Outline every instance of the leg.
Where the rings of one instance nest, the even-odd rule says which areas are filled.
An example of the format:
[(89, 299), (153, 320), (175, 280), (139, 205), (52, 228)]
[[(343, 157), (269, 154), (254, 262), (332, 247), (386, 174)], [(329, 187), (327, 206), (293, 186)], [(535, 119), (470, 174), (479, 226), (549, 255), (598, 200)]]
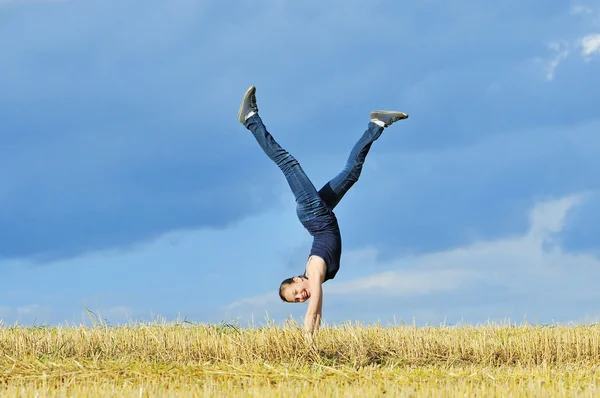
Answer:
[(370, 115), (371, 120), (367, 129), (352, 150), (345, 166), (341, 173), (328, 182), (319, 192), (319, 194), (327, 205), (329, 209), (333, 210), (337, 205), (346, 193), (359, 179), (365, 159), (370, 149), (373, 142), (379, 138), (384, 129), (397, 121), (405, 119), (409, 116), (405, 113), (396, 111), (373, 111)]
[(297, 203), (297, 207), (298, 215), (301, 221), (305, 220), (309, 218), (327, 213), (328, 210), (309, 178), (305, 174), (299, 163), (295, 158), (279, 145), (267, 130), (258, 114), (255, 114), (243, 122), (246, 128), (250, 130), (263, 150), (267, 155), (283, 172), (294, 195)]
[(384, 128), (370, 121), (367, 129), (355, 145), (351, 151), (346, 164), (342, 171), (321, 188), (319, 194), (328, 207), (332, 210), (334, 209), (346, 193), (358, 180), (360, 176), (364, 162), (373, 142), (379, 138)]

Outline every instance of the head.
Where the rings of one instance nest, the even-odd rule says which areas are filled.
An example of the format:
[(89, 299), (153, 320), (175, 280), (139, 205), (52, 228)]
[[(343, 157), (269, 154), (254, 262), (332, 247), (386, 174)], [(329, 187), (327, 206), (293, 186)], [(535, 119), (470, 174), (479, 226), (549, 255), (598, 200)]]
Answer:
[(301, 276), (295, 276), (297, 277), (288, 278), (283, 281), (280, 286), (279, 293), (280, 296), (283, 301), (293, 303), (298, 303), (306, 301), (310, 297), (310, 293), (309, 288), (308, 279)]

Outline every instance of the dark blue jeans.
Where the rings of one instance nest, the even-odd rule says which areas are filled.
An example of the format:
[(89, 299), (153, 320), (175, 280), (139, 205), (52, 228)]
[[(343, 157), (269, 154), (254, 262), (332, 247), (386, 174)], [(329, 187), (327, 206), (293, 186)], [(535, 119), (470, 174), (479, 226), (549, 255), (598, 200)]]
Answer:
[(347, 191), (358, 181), (364, 162), (373, 142), (381, 136), (383, 128), (369, 121), (367, 129), (352, 149), (346, 164), (342, 171), (321, 188), (318, 192), (304, 172), (299, 163), (294, 157), (279, 145), (267, 130), (259, 116), (255, 114), (246, 120), (244, 124), (252, 133), (265, 153), (283, 172), (294, 195), (297, 205), (297, 213), (299, 220), (303, 223), (312, 219), (330, 215)]

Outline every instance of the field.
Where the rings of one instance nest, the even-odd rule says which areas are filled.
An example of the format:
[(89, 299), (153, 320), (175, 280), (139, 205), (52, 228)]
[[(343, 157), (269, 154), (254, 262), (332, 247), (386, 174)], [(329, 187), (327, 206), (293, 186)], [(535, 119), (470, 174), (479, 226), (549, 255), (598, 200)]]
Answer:
[(322, 328), (315, 340), (306, 340), (297, 325), (242, 328), (231, 325), (198, 325), (182, 324), (142, 324), (126, 326), (62, 327), (0, 327), (0, 392), (3, 397), (24, 396), (50, 397), (57, 396), (147, 397), (152, 396), (254, 396), (258, 397), (293, 396), (361, 397), (366, 396), (581, 396), (585, 397), (600, 396), (598, 385), (600, 374), (600, 325), (546, 326), (520, 325), (448, 326), (435, 327), (346, 325)]

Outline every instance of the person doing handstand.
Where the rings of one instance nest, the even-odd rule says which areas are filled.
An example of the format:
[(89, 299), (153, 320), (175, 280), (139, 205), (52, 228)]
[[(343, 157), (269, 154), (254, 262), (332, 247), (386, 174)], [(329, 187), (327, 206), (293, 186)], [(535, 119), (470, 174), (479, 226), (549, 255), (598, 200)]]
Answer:
[(337, 219), (333, 211), (343, 197), (358, 180), (366, 157), (374, 141), (378, 139), (385, 128), (397, 121), (408, 118), (405, 112), (377, 110), (370, 113), (370, 120), (366, 130), (351, 151), (346, 164), (342, 171), (327, 183), (318, 191), (302, 169), (298, 161), (288, 152), (279, 145), (267, 130), (258, 113), (256, 98), (256, 88), (252, 86), (245, 92), (239, 110), (238, 119), (253, 135), (267, 156), (281, 169), (295, 197), (297, 215), (299, 220), (313, 238), (312, 245), (303, 274), (285, 279), (280, 285), (279, 296), (284, 302), (299, 303), (310, 300), (304, 321), (305, 330), (312, 333), (318, 329), (321, 321), (323, 296), (322, 284), (335, 277), (339, 269), (342, 250), (342, 241)]

